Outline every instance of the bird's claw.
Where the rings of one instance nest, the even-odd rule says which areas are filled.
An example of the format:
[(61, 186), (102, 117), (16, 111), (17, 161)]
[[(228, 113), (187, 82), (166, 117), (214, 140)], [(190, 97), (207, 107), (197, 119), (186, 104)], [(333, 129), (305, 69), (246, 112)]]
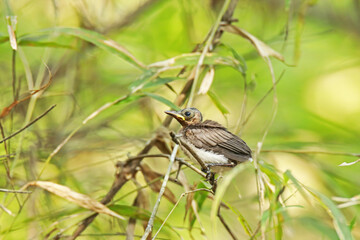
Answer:
[(215, 181), (215, 174), (212, 172), (211, 171), (209, 167), (205, 167), (207, 168), (203, 168), (200, 170), (206, 174), (206, 178), (208, 182), (212, 185), (214, 185)]

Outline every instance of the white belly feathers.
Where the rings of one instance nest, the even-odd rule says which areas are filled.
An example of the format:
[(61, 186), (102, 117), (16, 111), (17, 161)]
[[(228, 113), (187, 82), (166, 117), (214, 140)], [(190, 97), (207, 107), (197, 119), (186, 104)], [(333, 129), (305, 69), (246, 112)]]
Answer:
[[(188, 141), (186, 141), (186, 143), (198, 156), (205, 164), (228, 164), (231, 162), (223, 155), (217, 154), (211, 151), (205, 151), (207, 150), (197, 148), (192, 144)], [(194, 161), (197, 162), (197, 160), (183, 147), (181, 147), (183, 151), (187, 155)]]

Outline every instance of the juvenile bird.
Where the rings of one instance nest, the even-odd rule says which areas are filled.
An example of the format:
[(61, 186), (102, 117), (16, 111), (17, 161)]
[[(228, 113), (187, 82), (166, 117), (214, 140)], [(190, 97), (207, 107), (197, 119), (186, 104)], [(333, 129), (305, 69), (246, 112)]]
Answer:
[[(194, 108), (186, 108), (179, 111), (165, 111), (165, 113), (176, 119), (182, 126), (178, 136), (181, 144), (180, 145), (183, 152), (189, 157), (199, 163), (198, 158), (204, 163), (199, 165), (204, 165), (213, 172), (220, 172), (233, 167), (240, 163), (244, 162), (248, 160), (252, 161), (251, 150), (244, 141), (229, 131), (219, 123), (211, 120), (207, 120), (203, 121), (202, 113), (198, 109)], [(192, 156), (196, 153), (197, 157)]]

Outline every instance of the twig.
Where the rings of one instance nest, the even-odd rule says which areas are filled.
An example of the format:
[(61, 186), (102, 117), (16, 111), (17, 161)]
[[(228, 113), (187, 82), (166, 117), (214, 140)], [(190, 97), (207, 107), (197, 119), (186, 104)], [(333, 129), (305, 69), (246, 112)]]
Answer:
[(189, 151), (190, 153), (195, 159), (199, 164), (201, 167), (201, 168), (205, 170), (209, 168), (206, 165), (196, 153), (197, 152), (194, 152), (192, 148), (185, 142), (180, 139), (177, 140), (179, 140), (179, 144), (181, 145)]
[(5, 158), (11, 157), (15, 155), (16, 154), (11, 153), (13, 154), (0, 155), (0, 159)]
[(180, 146), (176, 144), (174, 147), (174, 148), (171, 155), (170, 160), (168, 167), (168, 169), (165, 175), (162, 186), (159, 192), (158, 198), (154, 206), (150, 219), (149, 219), (147, 227), (144, 234), (141, 239), (141, 240), (145, 240), (151, 232), (152, 230), (155, 217), (160, 204), (161, 199), (166, 187), (167, 182), (172, 169), (173, 164), (175, 160), (176, 155), (179, 147)]
[[(145, 158), (154, 158), (158, 157), (165, 158), (170, 158), (170, 155), (168, 154), (141, 154), (143, 155), (138, 155), (133, 157), (129, 157), (127, 160), (128, 161), (133, 161)], [(177, 161), (191, 169), (198, 174), (205, 178), (206, 178), (206, 174), (199, 169), (195, 167), (187, 162), (180, 158), (177, 157), (176, 156), (175, 161)], [(123, 162), (119, 162), (115, 165), (119, 167), (123, 164)]]
[(178, 205), (182, 199), (184, 197), (188, 194), (200, 191), (207, 191), (211, 193), (214, 193), (210, 190), (205, 188), (200, 188), (202, 189), (197, 189), (190, 191), (185, 192), (181, 194), (178, 200), (173, 207), (167, 216), (164, 220), (162, 224), (159, 228), (158, 230), (155, 234), (152, 239), (158, 239), (156, 238), (159, 233), (165, 224), (172, 213)]
[(196, 172), (198, 174), (205, 178), (206, 178), (206, 174), (199, 169), (195, 167), (187, 162), (180, 158), (176, 158), (176, 161), (179, 161), (181, 164), (185, 165), (189, 168)]
[[(4, 162), (4, 167), (7, 175), (7, 179), (11, 186), (14, 191), (15, 189), (15, 185), (13, 180), (11, 176), (10, 166), (9, 164), (10, 158), (9, 147), (7, 143), (8, 142), (4, 142), (4, 146), (5, 152), (8, 156)], [(4, 139), (5, 137), (5, 135), (3, 127), (1, 121), (0, 122), (0, 127), (1, 135)], [(20, 200), (18, 196), (15, 191), (14, 197), (16, 198), (16, 199), (21, 209), (22, 206)], [(5, 205), (4, 207), (6, 208)]]
[(228, 232), (234, 240), (238, 240), (237, 239), (235, 235), (231, 230), (227, 223), (225, 221), (220, 212), (220, 208), (221, 210), (220, 205), (218, 209), (218, 213), (217, 215), (223, 225)]
[(235, 135), (240, 133), (241, 136), (241, 132), (243, 128), (240, 129), (240, 125), (244, 126), (243, 125), (242, 123), (244, 122), (246, 116), (247, 98), (248, 85), (247, 84), (246, 73), (243, 73), (244, 85), (244, 94), (241, 109), (240, 115), (238, 121), (236, 125), (235, 131)]
[[(113, 184), (107, 194), (101, 201), (101, 203), (106, 204), (108, 204), (112, 199), (115, 195), (122, 187), (127, 181), (133, 178), (138, 170), (137, 170), (140, 163), (142, 159), (132, 161), (128, 161), (122, 166), (121, 171), (116, 174), (116, 177), (113, 183)], [(76, 239), (92, 222), (97, 216), (99, 214), (95, 213), (83, 220), (76, 230), (74, 232), (70, 239), (71, 240)], [(157, 139), (156, 138), (158, 137), (155, 137), (145, 145), (144, 149), (138, 154), (140, 155), (148, 153), (151, 150), (155, 143)]]
[[(111, 102), (109, 102), (105, 104), (92, 113), (86, 118), (83, 120), (82, 124), (81, 124), (70, 133), (53, 151), (45, 161), (45, 162), (36, 179), (39, 179), (47, 166), (50, 162), (51, 160), (62, 148), (79, 130), (82, 126), (86, 125), (88, 121), (89, 121), (95, 117), (102, 112), (114, 105), (128, 98), (131, 94), (127, 94)], [(136, 88), (131, 92), (134, 93), (140, 89)]]
[(12, 216), (14, 216), (14, 213), (3, 205), (1, 203), (0, 205), (0, 209), (1, 209), (9, 215)]
[(16, 190), (12, 190), (0, 188), (0, 192), (13, 193), (25, 194), (29, 194), (33, 192), (29, 191)]
[[(266, 93), (257, 103), (252, 109), (249, 113), (245, 120), (241, 123), (241, 128), (243, 128), (250, 118), (259, 105), (262, 103), (273, 90), (273, 88), (274, 90), (273, 85)], [(275, 83), (276, 86), (279, 83), (283, 76), (285, 72), (286, 71), (283, 71), (280, 76), (278, 80)]]
[(7, 140), (15, 136), (24, 130), (29, 127), (33, 124), (39, 120), (52, 110), (56, 105), (55, 103), (54, 105), (53, 105), (44, 112), (44, 113), (37, 117), (33, 120), (27, 124), (27, 125), (20, 129), (15, 132), (7, 137), (1, 140), (0, 143), (2, 143)]

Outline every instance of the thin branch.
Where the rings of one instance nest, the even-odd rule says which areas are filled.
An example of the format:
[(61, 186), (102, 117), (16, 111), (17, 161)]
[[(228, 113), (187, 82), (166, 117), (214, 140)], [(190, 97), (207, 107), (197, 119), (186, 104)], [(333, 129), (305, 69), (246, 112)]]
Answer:
[(52, 158), (56, 155), (69, 140), (78, 132), (81, 127), (87, 124), (87, 122), (94, 118), (99, 114), (107, 109), (120, 102), (126, 99), (133, 93), (134, 93), (140, 89), (136, 88), (129, 94), (123, 96), (111, 102), (109, 102), (105, 104), (92, 113), (86, 118), (84, 119), (82, 123), (69, 134), (53, 151), (46, 160), (36, 179), (39, 179), (47, 166), (50, 162)]
[(181, 194), (178, 200), (173, 207), (167, 216), (164, 220), (162, 224), (159, 228), (157, 232), (155, 234), (152, 239), (157, 239), (157, 236), (167, 221), (170, 216), (176, 208), (182, 199), (184, 197), (188, 194), (200, 191), (206, 191), (212, 193), (214, 193), (210, 190), (205, 188), (200, 188), (202, 189), (196, 189), (191, 191), (185, 192)]
[(33, 192), (29, 191), (16, 190), (12, 190), (0, 188), (0, 192), (13, 193), (25, 194), (29, 194)]
[(15, 216), (14, 213), (10, 212), (12, 211), (10, 210), (4, 206), (5, 205), (0, 204), (0, 209), (1, 209), (9, 215), (11, 216)]
[(177, 143), (174, 147), (174, 148), (171, 155), (170, 160), (168, 167), (168, 169), (165, 175), (162, 186), (159, 192), (158, 198), (153, 209), (150, 219), (149, 219), (147, 227), (144, 234), (141, 239), (141, 240), (145, 240), (151, 232), (153, 227), (155, 217), (160, 204), (161, 199), (166, 187), (172, 168), (179, 146)]
[[(273, 85), (266, 93), (257, 103), (252, 109), (246, 118), (242, 123), (242, 124), (241, 128), (243, 128), (250, 118), (254, 112), (268, 96), (273, 90), (273, 88), (274, 90)], [(278, 80), (275, 83), (276, 86), (279, 83), (283, 76), (285, 72), (286, 71), (283, 71), (280, 76)]]
[(187, 162), (180, 158), (176, 158), (176, 161), (180, 162), (181, 164), (185, 165), (192, 170), (203, 177), (206, 178), (206, 174), (199, 169), (195, 167)]
[[(117, 173), (113, 184), (105, 197), (100, 202), (105, 205), (109, 203), (115, 195), (122, 187), (126, 182), (134, 177), (137, 171), (139, 165), (142, 159), (137, 159), (139, 160), (129, 161), (125, 162), (122, 167), (120, 172)], [(97, 217), (98, 213), (95, 213), (83, 220), (76, 230), (74, 232), (70, 239), (73, 240), (77, 238), (93, 221)], [(147, 143), (143, 149), (139, 154), (140, 155), (146, 154), (151, 150), (155, 143), (158, 137), (154, 137), (152, 140)]]
[[(247, 82), (246, 75), (247, 74), (243, 73), (244, 85), (244, 93), (243, 100), (241, 108), (240, 116), (236, 125), (235, 131), (235, 135), (240, 133), (241, 136), (241, 132), (243, 128), (243, 123), (245, 119), (246, 115), (247, 97), (248, 87)], [(240, 126), (241, 124), (242, 128), (240, 130)]]
[(11, 157), (15, 155), (16, 154), (11, 153), (13, 154), (0, 155), (0, 159), (5, 158)]
[(218, 213), (217, 215), (223, 225), (229, 234), (231, 235), (232, 239), (237, 240), (236, 236), (235, 235), (231, 230), (227, 223), (225, 221), (220, 212), (220, 205), (218, 209)]
[(20, 129), (15, 132), (7, 137), (1, 140), (0, 143), (2, 143), (15, 136), (29, 127), (39, 120), (51, 111), (56, 105), (55, 103), (54, 105), (53, 105), (44, 112), (44, 113), (37, 117), (33, 120), (27, 124), (27, 125)]
[[(158, 157), (165, 158), (170, 158), (170, 155), (168, 154), (141, 154), (143, 155), (139, 155), (132, 157), (130, 157), (126, 160), (128, 161), (132, 161), (139, 160), (145, 158), (154, 158)], [(175, 160), (186, 166), (198, 174), (205, 178), (206, 178), (206, 174), (204, 173), (199, 169), (195, 167), (189, 163), (185, 161), (181, 158), (176, 157)], [(119, 167), (124, 163), (122, 162), (118, 162), (117, 165)]]
[(179, 140), (179, 144), (188, 150), (189, 152), (200, 165), (202, 169), (208, 169), (208, 167), (206, 165), (191, 147), (185, 142), (180, 139), (177, 140)]

